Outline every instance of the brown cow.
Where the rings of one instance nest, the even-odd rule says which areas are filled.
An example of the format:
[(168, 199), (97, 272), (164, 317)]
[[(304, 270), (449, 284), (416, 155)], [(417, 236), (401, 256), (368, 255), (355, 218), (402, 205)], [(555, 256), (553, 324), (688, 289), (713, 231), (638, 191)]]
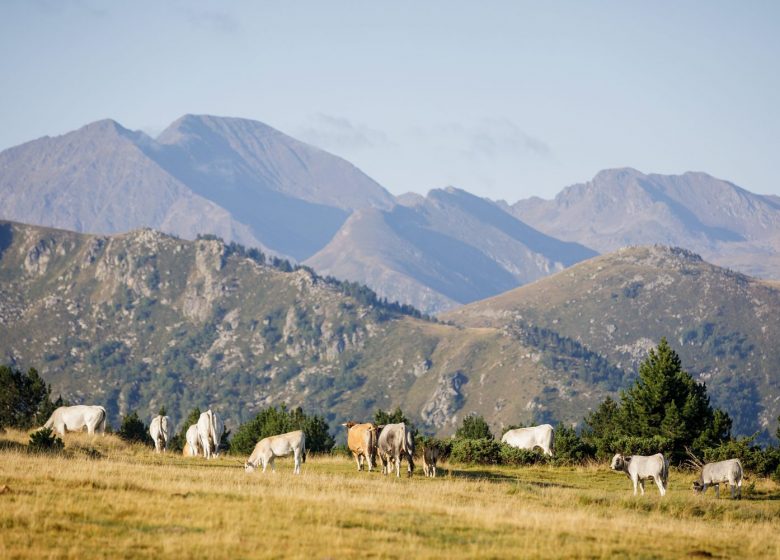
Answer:
[(368, 471), (371, 472), (376, 461), (377, 443), (377, 426), (373, 423), (366, 423), (358, 424), (354, 422), (348, 422), (341, 425), (348, 429), (347, 438), (347, 444), (356, 461), (358, 471), (362, 471), (364, 459), (368, 464)]

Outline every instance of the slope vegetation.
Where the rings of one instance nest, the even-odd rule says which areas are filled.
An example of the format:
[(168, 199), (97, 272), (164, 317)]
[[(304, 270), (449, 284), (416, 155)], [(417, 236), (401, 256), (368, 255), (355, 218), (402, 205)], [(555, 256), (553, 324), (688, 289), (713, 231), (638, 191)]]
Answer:
[(574, 352), (564, 365), (499, 329), (448, 326), (400, 314), (391, 307), (372, 304), (352, 287), (323, 279), (304, 268), (290, 270), (286, 263), (267, 265), (259, 254), (209, 239), (186, 241), (146, 229), (110, 237), (80, 234), (6, 222), (0, 224), (0, 357), (21, 367), (37, 366), (55, 391), (70, 401), (105, 403), (114, 422), (119, 415), (137, 408), (142, 415), (154, 414), (163, 403), (178, 423), (194, 405), (219, 409), (233, 427), (267, 405), (284, 403), (324, 414), (331, 421), (367, 417), (377, 408), (401, 406), (426, 432), (451, 433), (464, 414), (474, 411), (484, 414), (495, 427), (539, 417), (575, 421), (615, 387), (615, 380), (593, 381), (589, 376), (591, 358)]
[(490, 299), (466, 306), (447, 314), (445, 318), (463, 326), (521, 329), (531, 325), (536, 329), (547, 329), (573, 340), (598, 353), (623, 370), (631, 372), (664, 335), (679, 352), (686, 369), (706, 383), (715, 403), (729, 412), (739, 433), (748, 434), (761, 430), (774, 431), (780, 408), (780, 350), (776, 343), (780, 334), (780, 290), (774, 285), (709, 264), (690, 251), (656, 246), (627, 248), (583, 262), (557, 274)]

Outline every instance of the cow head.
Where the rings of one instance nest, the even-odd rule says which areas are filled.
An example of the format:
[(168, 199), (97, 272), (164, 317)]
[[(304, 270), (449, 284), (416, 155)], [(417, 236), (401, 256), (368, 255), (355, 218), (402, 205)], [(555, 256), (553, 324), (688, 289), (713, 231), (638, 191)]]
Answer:
[(612, 470), (623, 471), (626, 469), (629, 460), (621, 454), (616, 454), (613, 458), (610, 466)]
[(250, 473), (254, 472), (256, 470), (256, 466), (251, 463), (248, 461), (244, 463), (244, 466), (245, 472)]
[(693, 481), (692, 485), (694, 493), (697, 494), (701, 493), (703, 489), (703, 483), (702, 479), (700, 479), (696, 481)]
[(346, 428), (347, 428), (347, 430), (351, 429), (352, 427), (356, 425), (356, 423), (351, 421), (344, 423), (341, 425)]

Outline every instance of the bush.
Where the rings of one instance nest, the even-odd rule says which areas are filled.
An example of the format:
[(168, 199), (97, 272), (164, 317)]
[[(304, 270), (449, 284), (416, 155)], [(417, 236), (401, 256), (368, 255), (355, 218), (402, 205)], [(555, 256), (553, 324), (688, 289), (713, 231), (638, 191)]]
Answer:
[(500, 443), (500, 458), (501, 464), (516, 466), (529, 466), (549, 462), (549, 457), (537, 450), (532, 451), (511, 446), (505, 443)]
[(149, 433), (148, 428), (140, 419), (136, 411), (133, 412), (123, 417), (120, 429), (117, 434), (120, 438), (128, 442), (135, 443), (141, 443), (147, 445), (154, 445)]
[(611, 443), (610, 448), (610, 453), (620, 453), (626, 455), (653, 455), (659, 453), (668, 454), (672, 450), (673, 442), (668, 438), (658, 435), (650, 437), (624, 436), (615, 438)]
[(37, 453), (46, 453), (59, 452), (64, 449), (64, 442), (49, 428), (42, 428), (31, 434), (28, 446), (29, 451)]
[(463, 418), (462, 425), (456, 432), (456, 439), (493, 439), (493, 435), (488, 424), (482, 415), (471, 414)]
[(467, 464), (499, 464), (501, 461), (501, 444), (492, 439), (457, 439), (453, 441), (451, 451), (450, 457), (452, 461)]
[(297, 430), (303, 430), (305, 434), (307, 452), (329, 452), (335, 443), (329, 432), (329, 426), (322, 416), (304, 414), (300, 407), (289, 412), (284, 404), (277, 408), (273, 406), (262, 411), (253, 419), (241, 425), (230, 442), (230, 452), (239, 455), (246, 455), (251, 453), (258, 441), (266, 437), (277, 435)]
[(588, 444), (579, 436), (573, 428), (561, 424), (555, 429), (554, 450), (554, 463), (557, 465), (569, 465), (580, 464), (587, 460), (595, 457), (596, 450), (594, 446)]

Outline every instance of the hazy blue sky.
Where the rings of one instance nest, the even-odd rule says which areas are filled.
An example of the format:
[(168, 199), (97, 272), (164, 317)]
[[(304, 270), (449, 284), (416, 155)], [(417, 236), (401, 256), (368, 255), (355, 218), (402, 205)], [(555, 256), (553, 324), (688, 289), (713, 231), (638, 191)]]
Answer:
[(129, 2), (0, 0), (0, 149), (45, 135), (57, 135), (107, 116), (130, 128), (156, 133), (184, 112), (253, 118), (347, 158), (393, 192), (421, 191), (452, 184), (485, 196), (513, 201), (532, 195), (551, 197), (567, 184), (589, 180), (599, 169), (629, 165), (646, 172), (675, 173), (699, 169), (758, 192), (780, 194), (777, 163), (780, 152), (780, 2), (626, 2), (454, 2), (303, 2)]

